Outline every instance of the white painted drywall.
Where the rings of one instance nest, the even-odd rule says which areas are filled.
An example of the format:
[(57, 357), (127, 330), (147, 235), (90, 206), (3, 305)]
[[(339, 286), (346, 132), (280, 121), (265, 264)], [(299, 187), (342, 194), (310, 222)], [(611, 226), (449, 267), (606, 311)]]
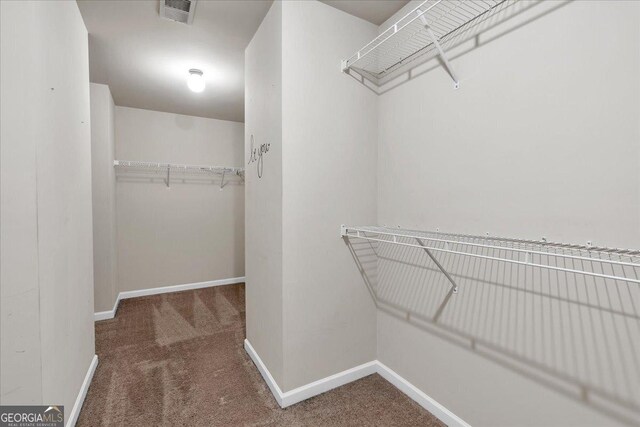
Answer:
[(340, 71), (340, 62), (376, 35), (377, 27), (325, 4), (314, 2), (283, 2), (282, 33), (282, 176), (283, 272), (284, 380), (281, 387), (286, 391), (375, 359), (375, 306), (348, 248), (339, 237), (339, 224), (344, 223), (373, 223), (376, 218), (376, 128), (377, 97)]
[[(433, 61), (416, 71), (412, 81), (393, 88), (379, 97), (378, 223), (408, 228), (535, 239), (544, 236), (554, 241), (640, 249), (640, 5), (636, 2), (563, 2), (539, 4), (513, 19), (520, 25), (507, 24), (479, 37), (479, 47), (469, 44), (455, 50), (451, 61), (461, 81), (460, 90), (453, 90), (449, 75)], [(465, 260), (443, 259), (459, 281), (460, 291), (445, 304), (439, 319), (433, 320), (449, 288), (439, 273), (381, 259), (378, 275), (381, 296), (413, 312), (409, 322), (405, 310), (378, 313), (378, 359), (473, 426), (587, 426), (618, 425), (620, 416), (637, 421), (638, 414), (623, 407), (640, 408), (637, 310), (633, 318), (632, 302), (640, 303), (639, 287), (620, 284), (594, 285), (579, 278), (576, 290), (561, 278), (538, 277), (515, 288), (508, 275), (517, 271)], [(391, 248), (381, 254), (409, 264), (429, 265), (423, 254)], [(414, 314), (422, 314), (429, 320), (421, 324)], [(485, 281), (467, 279), (484, 275)], [(611, 308), (628, 315), (611, 314)]]
[[(168, 189), (162, 179), (150, 180), (117, 175), (117, 220), (118, 284), (119, 292), (239, 277), (244, 276), (244, 186), (238, 177), (226, 177), (226, 186), (220, 191), (220, 177), (215, 177), (212, 181), (184, 182), (174, 176)], [(241, 123), (115, 106), (116, 158), (122, 160), (154, 161), (169, 163), (242, 167), (243, 133), (245, 126)]]
[(2, 404), (64, 404), (68, 415), (75, 401), (94, 354), (90, 109), (87, 33), (75, 2), (1, 2), (2, 76), (2, 227)]
[[(35, 2), (0, 2), (0, 93), (0, 149), (1, 173), (0, 234), (1, 322), (0, 370), (1, 378), (0, 404), (39, 404), (42, 400), (41, 348), (39, 331), (40, 327), (37, 224), (38, 218), (36, 194), (37, 190), (36, 159), (40, 120), (46, 98), (41, 89), (44, 83), (43, 66), (45, 61), (42, 54), (47, 46), (42, 41), (43, 33), (28, 30), (38, 26), (44, 10)], [(22, 68), (28, 65), (28, 73)]]
[(96, 312), (111, 310), (118, 294), (117, 279), (117, 269), (116, 198), (116, 179), (113, 164), (115, 157), (115, 108), (109, 87), (106, 85), (91, 83), (91, 149), (92, 171), (93, 227), (94, 265), (94, 303)]
[(256, 149), (265, 142), (271, 146), (263, 158), (263, 177), (258, 179), (256, 163), (248, 164), (247, 176), (247, 336), (283, 392), (373, 360), (375, 356), (375, 306), (348, 248), (339, 237), (339, 224), (344, 221), (371, 223), (375, 220), (376, 200), (376, 96), (339, 71), (340, 60), (376, 34), (378, 27), (319, 2), (278, 2), (272, 7), (246, 51), (246, 108), (245, 163), (249, 163), (252, 134)]
[[(276, 0), (271, 7), (245, 52), (245, 125), (246, 209), (246, 330), (247, 338), (263, 360), (276, 382), (282, 385), (283, 377), (283, 306), (282, 267), (282, 52), (282, 3)], [(259, 151), (261, 144), (269, 144), (269, 150), (262, 155), (262, 161), (252, 161), (252, 135), (254, 148)], [(257, 177), (259, 164), (261, 168), (261, 177)]]

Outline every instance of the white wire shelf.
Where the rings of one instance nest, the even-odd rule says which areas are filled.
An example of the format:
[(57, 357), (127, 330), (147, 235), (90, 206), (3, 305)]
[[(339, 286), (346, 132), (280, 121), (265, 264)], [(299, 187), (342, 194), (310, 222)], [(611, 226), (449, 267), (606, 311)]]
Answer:
[(640, 251), (635, 250), (604, 248), (538, 241), (421, 231), (374, 226), (359, 226), (355, 227), (342, 225), (340, 236), (351, 239), (360, 239), (387, 244), (397, 245), (425, 250), (454, 286), (454, 291), (457, 291), (457, 286), (432, 253), (444, 253), (547, 269), (617, 281), (640, 284), (638, 273), (640, 269)]
[(445, 50), (474, 36), (473, 29), (479, 29), (479, 25), (518, 0), (425, 0), (382, 33), (341, 64), (342, 69), (345, 73), (352, 69), (377, 85), (383, 84), (418, 58), (425, 60), (440, 55), (444, 65), (454, 81), (454, 87), (458, 87), (458, 80), (445, 54)]
[(151, 175), (159, 175), (166, 179), (165, 182), (169, 188), (172, 175), (189, 176), (214, 176), (219, 175), (222, 177), (220, 186), (221, 190), (224, 186), (225, 178), (231, 176), (238, 176), (244, 182), (244, 168), (219, 166), (193, 165), (139, 161), (119, 160), (114, 160), (114, 166), (117, 172), (126, 173), (139, 173)]

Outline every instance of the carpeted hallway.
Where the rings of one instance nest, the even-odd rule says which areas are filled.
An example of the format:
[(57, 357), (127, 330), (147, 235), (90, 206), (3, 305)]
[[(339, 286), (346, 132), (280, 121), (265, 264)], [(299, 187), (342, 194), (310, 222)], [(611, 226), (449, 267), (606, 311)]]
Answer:
[(96, 347), (99, 363), (78, 421), (78, 426), (234, 426), (238, 425), (261, 426), (337, 426), (341, 425), (390, 426), (444, 426), (441, 422), (376, 374), (333, 390), (285, 409), (279, 407), (243, 346), (245, 336), (244, 287), (240, 284), (123, 300), (114, 319), (95, 323)]

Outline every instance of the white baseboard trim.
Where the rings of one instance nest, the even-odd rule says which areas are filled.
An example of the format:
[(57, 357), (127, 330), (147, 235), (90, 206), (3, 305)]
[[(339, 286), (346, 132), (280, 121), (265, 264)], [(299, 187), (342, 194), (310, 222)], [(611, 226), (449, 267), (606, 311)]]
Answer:
[(137, 290), (120, 292), (117, 297), (114, 306), (112, 310), (98, 312), (94, 313), (94, 321), (106, 320), (114, 318), (120, 301), (124, 299), (160, 294), (199, 289), (211, 287), (241, 283), (245, 282), (245, 276), (233, 278), (223, 279), (185, 284)]
[(113, 308), (110, 310), (99, 312), (94, 313), (94, 321), (98, 321), (110, 319), (114, 318), (119, 304), (120, 299), (120, 295), (119, 294), (116, 298)]
[(87, 372), (73, 407), (69, 414), (67, 422), (65, 427), (74, 427), (77, 421), (83, 404), (96, 369), (98, 364), (98, 356), (94, 355), (90, 364)]
[(246, 351), (255, 364), (279, 405), (284, 408), (374, 373), (378, 373), (386, 380), (439, 419), (449, 427), (471, 427), (470, 425), (416, 387), (380, 361), (376, 360), (355, 367), (283, 393), (258, 354), (246, 338), (243, 344)]
[(280, 388), (259, 356), (248, 340), (245, 338), (244, 345), (245, 349), (261, 374), (275, 398), (280, 407), (285, 408), (299, 402), (372, 374), (376, 372), (376, 366), (375, 362), (369, 362), (341, 372), (283, 393)]
[(279, 405), (283, 408), (283, 398), (282, 400), (283, 393), (270, 373), (266, 366), (248, 340), (249, 339), (244, 339), (244, 346), (245, 350), (250, 357), (260, 373), (276, 400)]
[(377, 367), (377, 373), (425, 409), (435, 416), (449, 427), (472, 427), (445, 407), (416, 387), (380, 361), (376, 361)]
[(120, 292), (118, 298), (120, 300), (144, 296), (168, 293), (212, 287), (240, 283), (245, 282), (245, 277), (238, 277), (234, 278), (222, 279), (217, 280), (169, 286), (146, 289)]
[(330, 376), (291, 390), (283, 394), (283, 402), (281, 406), (286, 407), (333, 389), (365, 377), (376, 372), (375, 362), (369, 362)]

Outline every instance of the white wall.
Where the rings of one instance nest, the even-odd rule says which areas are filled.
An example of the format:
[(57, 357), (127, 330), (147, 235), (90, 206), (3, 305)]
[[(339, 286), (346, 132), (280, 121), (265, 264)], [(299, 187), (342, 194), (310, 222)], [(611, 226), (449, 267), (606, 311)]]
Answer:
[[(0, 7), (0, 86), (0, 121), (1, 201), (0, 205), (1, 283), (1, 355), (0, 359), (1, 389), (0, 402), (4, 404), (22, 402), (26, 404), (36, 404), (42, 401), (42, 390), (39, 293), (38, 269), (36, 152), (41, 131), (38, 125), (44, 106), (44, 96), (33, 84), (33, 79), (42, 84), (46, 77), (36, 71), (42, 70), (45, 61), (42, 54), (46, 48), (40, 32), (27, 30), (38, 25), (44, 11), (38, 4), (31, 2), (1, 2)], [(27, 114), (27, 107), (36, 106), (31, 114)], [(26, 74), (22, 68), (27, 64), (31, 72)], [(38, 63), (32, 65), (33, 57)]]
[(64, 404), (68, 418), (94, 354), (90, 112), (87, 33), (75, 2), (1, 2), (1, 101), (2, 215), (1, 219), (2, 273), (2, 404)]
[(283, 198), (283, 259), (284, 349), (285, 371), (283, 389), (288, 390), (370, 361), (375, 358), (375, 306), (347, 247), (339, 236), (339, 225), (345, 223), (374, 223), (376, 218), (376, 129), (377, 98), (340, 71), (340, 61), (374, 37), (378, 27), (320, 2), (283, 2), (282, 48)]
[(366, 287), (362, 286), (360, 274), (349, 249), (339, 236), (339, 225), (344, 222), (372, 223), (375, 219), (376, 159), (376, 96), (368, 91), (364, 92), (339, 70), (340, 60), (376, 34), (377, 27), (319, 2), (275, 2), (246, 51), (246, 108), (245, 163), (249, 163), (252, 134), (256, 149), (262, 143), (270, 143), (269, 151), (263, 156), (263, 177), (258, 179), (255, 162), (247, 166), (247, 337), (284, 392), (375, 359), (375, 307)]
[[(117, 178), (117, 219), (118, 285), (119, 291), (126, 291), (239, 277), (244, 276), (244, 186), (238, 177), (226, 177), (226, 186), (220, 191), (220, 177), (207, 181), (181, 180), (174, 176), (168, 189), (161, 178), (155, 180), (120, 174)], [(116, 106), (115, 113), (116, 157), (120, 160), (152, 161), (173, 163), (238, 167), (242, 165), (243, 134), (244, 126), (240, 123)]]
[(117, 255), (116, 246), (117, 242), (116, 225), (116, 179), (113, 164), (115, 157), (115, 107), (108, 85), (91, 83), (91, 137), (93, 224), (94, 272), (94, 303), (96, 312), (111, 310), (118, 293), (117, 280)]
[[(282, 3), (275, 1), (245, 51), (245, 121), (246, 213), (246, 337), (259, 354), (277, 383), (283, 385), (283, 300), (282, 273), (282, 67)], [(259, 151), (262, 144), (269, 144), (269, 150), (262, 155), (262, 160), (250, 163), (253, 148)], [(261, 177), (257, 176), (259, 164), (261, 169)], [(251, 140), (253, 134), (253, 147)]]
[[(538, 4), (515, 20), (522, 25), (507, 33), (504, 26), (480, 37), (478, 49), (469, 44), (453, 52), (452, 64), (461, 80), (460, 90), (453, 90), (449, 75), (433, 62), (415, 73), (419, 76), (379, 97), (378, 223), (408, 228), (535, 239), (544, 236), (553, 241), (631, 248), (640, 248), (640, 5), (636, 2), (579, 2)], [(640, 400), (637, 314), (630, 304), (640, 302), (639, 287), (554, 277), (510, 278), (502, 265), (483, 265), (467, 260), (447, 258), (443, 261), (459, 280), (460, 292), (447, 302), (437, 322), (433, 319), (448, 287), (423, 256), (415, 251), (388, 250), (378, 265), (379, 291), (384, 298), (405, 308), (391, 314), (381, 310), (378, 315), (378, 358), (473, 426), (521, 426), (615, 425), (623, 418), (637, 421)], [(406, 321), (406, 311), (428, 318), (426, 322)]]

